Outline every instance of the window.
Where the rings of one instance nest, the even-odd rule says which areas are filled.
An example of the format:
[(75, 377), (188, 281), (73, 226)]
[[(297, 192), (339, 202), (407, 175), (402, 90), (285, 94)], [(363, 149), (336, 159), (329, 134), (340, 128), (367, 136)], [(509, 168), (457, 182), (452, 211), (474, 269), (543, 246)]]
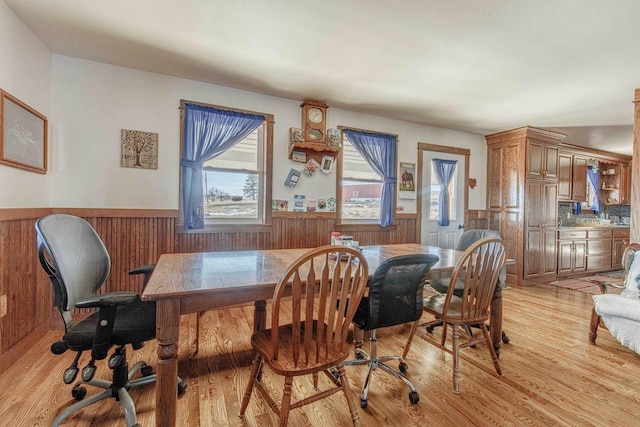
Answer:
[(337, 200), (341, 223), (379, 224), (384, 227), (394, 224), (397, 167), (396, 162), (396, 136), (343, 128), (343, 147), (338, 164), (338, 189)]
[(262, 167), (264, 154), (264, 124), (258, 128), (238, 143), (217, 157), (204, 162), (203, 172), (204, 192), (204, 213), (205, 223), (222, 222), (216, 220), (250, 219), (256, 221), (263, 217), (263, 204), (260, 196), (263, 192), (264, 183)]
[[(430, 195), (429, 220), (437, 221), (439, 217), (440, 211), (439, 199), (441, 191), (435, 173), (435, 168), (432, 164), (430, 176)], [(457, 175), (457, 166), (456, 164), (453, 174), (452, 180), (448, 186), (449, 192), (449, 219), (453, 221), (457, 220), (456, 215), (457, 210), (455, 204), (456, 196), (455, 192), (457, 187), (456, 185)]]
[(342, 185), (340, 197), (341, 205), (341, 214), (342, 220), (357, 220), (360, 222), (366, 222), (377, 223), (380, 217), (380, 207), (382, 187), (382, 181), (380, 177), (372, 168), (369, 164), (355, 149), (346, 136), (343, 140), (342, 165)]
[(266, 163), (272, 156), (273, 115), (264, 114), (232, 109), (187, 101), (181, 101), (183, 111), (181, 121), (180, 219), (185, 230), (195, 230), (225, 225), (270, 224), (271, 212), (266, 206), (271, 197), (271, 166)]

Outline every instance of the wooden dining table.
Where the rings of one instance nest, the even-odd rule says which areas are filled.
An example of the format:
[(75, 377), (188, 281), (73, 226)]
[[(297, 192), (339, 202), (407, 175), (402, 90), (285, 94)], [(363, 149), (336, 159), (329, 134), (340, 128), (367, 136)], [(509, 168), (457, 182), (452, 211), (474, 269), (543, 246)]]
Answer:
[[(158, 351), (156, 393), (156, 426), (174, 426), (176, 419), (178, 367), (178, 347), (180, 315), (230, 307), (245, 303), (254, 303), (254, 331), (266, 328), (266, 303), (271, 299), (278, 280), (288, 265), (308, 249), (277, 249), (270, 250), (231, 251), (163, 254), (159, 259), (142, 295), (143, 301), (156, 301), (157, 311), (156, 338), (158, 342)], [(445, 272), (453, 269), (462, 252), (417, 244), (395, 244), (391, 245), (363, 246), (362, 252), (368, 263), (370, 275), (385, 260), (396, 256), (419, 253), (435, 254), (440, 258), (429, 272)], [(497, 285), (491, 308), (490, 330), (494, 347), (499, 353), (502, 331), (502, 287)]]

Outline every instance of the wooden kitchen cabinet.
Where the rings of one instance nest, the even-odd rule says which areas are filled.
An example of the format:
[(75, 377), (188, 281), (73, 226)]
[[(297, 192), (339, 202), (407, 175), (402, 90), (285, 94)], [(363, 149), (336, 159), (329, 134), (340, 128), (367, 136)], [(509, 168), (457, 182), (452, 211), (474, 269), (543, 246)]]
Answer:
[(516, 264), (507, 269), (509, 283), (520, 285), (527, 280), (544, 281), (556, 274), (557, 256), (557, 204), (559, 160), (558, 155), (558, 145), (565, 135), (532, 127), (524, 127), (486, 136), (488, 148), (488, 167), (487, 204), (489, 227), (501, 232), (507, 244), (507, 257), (515, 260)]
[(584, 156), (565, 152), (559, 152), (558, 157), (558, 200), (566, 201), (587, 202), (587, 176), (588, 158)]
[(630, 228), (614, 228), (613, 231), (612, 249), (611, 256), (611, 263), (613, 269), (622, 269), (622, 256), (624, 251), (630, 240)]
[(578, 273), (586, 271), (587, 230), (559, 230), (558, 235), (558, 275)]
[(612, 230), (608, 229), (606, 230), (589, 230), (587, 233), (587, 271), (592, 272), (607, 270), (610, 270), (612, 266)]

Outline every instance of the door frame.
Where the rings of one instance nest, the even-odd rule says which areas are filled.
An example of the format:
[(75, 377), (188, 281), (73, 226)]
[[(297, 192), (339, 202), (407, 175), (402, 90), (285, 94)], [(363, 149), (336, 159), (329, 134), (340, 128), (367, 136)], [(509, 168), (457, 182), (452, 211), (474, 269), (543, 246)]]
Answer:
[(417, 187), (419, 190), (417, 196), (417, 212), (418, 216), (416, 225), (418, 242), (420, 242), (422, 223), (422, 201), (423, 185), (422, 181), (423, 171), (423, 161), (424, 151), (438, 152), (465, 156), (464, 185), (464, 193), (463, 197), (464, 207), (464, 218), (463, 223), (466, 231), (468, 224), (468, 205), (469, 189), (468, 185), (469, 179), (469, 168), (470, 150), (462, 148), (456, 147), (439, 145), (419, 142), (417, 149), (418, 153), (417, 166)]

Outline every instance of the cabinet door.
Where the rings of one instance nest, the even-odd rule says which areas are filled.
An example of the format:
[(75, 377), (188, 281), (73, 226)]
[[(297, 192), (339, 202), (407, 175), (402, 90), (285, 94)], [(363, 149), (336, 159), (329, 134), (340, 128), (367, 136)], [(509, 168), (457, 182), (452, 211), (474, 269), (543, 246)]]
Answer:
[(558, 176), (558, 149), (556, 145), (544, 145), (544, 169), (543, 176), (545, 179), (549, 179), (556, 180)]
[(527, 163), (527, 177), (532, 178), (543, 178), (544, 165), (545, 159), (545, 144), (534, 140), (528, 139), (527, 142), (527, 151), (526, 155)]
[(628, 238), (614, 238), (612, 248), (612, 257), (611, 261), (612, 265), (612, 268), (618, 269), (622, 269), (622, 256), (625, 249), (628, 243)]
[(574, 241), (574, 247), (573, 270), (575, 272), (581, 272), (586, 271), (587, 262), (586, 261), (586, 245), (587, 245), (586, 241)]
[(558, 274), (571, 273), (573, 269), (573, 241), (558, 241)]
[[(558, 156), (558, 200), (571, 200), (572, 170), (573, 172), (572, 161), (573, 157), (571, 154), (561, 153)], [(585, 177), (586, 180), (586, 174)]]
[(585, 157), (577, 156), (573, 156), (572, 163), (572, 191), (571, 200), (579, 202), (587, 202), (587, 175), (588, 159)]
[(531, 139), (527, 139), (527, 176), (530, 178), (538, 178), (556, 180), (558, 176), (558, 149), (557, 145)]

